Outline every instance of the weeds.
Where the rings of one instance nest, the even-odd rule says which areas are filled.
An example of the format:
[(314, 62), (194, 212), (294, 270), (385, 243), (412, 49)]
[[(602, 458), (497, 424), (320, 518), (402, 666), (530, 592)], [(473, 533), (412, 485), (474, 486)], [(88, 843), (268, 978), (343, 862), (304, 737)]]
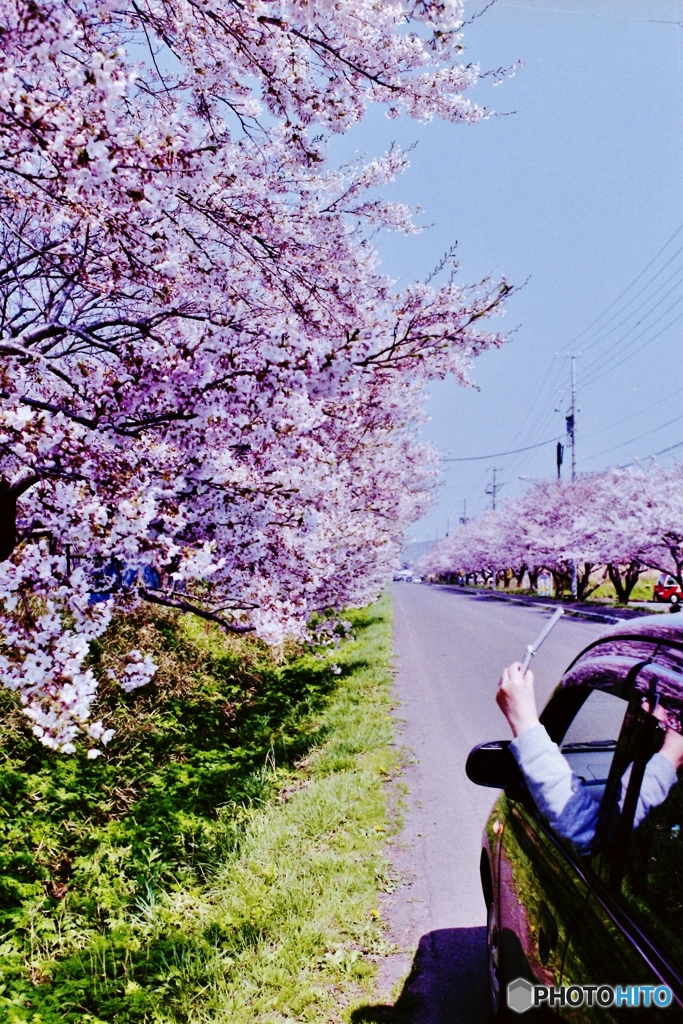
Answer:
[[(262, 645), (248, 638), (231, 639), (166, 613), (117, 624), (91, 654), (104, 688), (98, 715), (118, 731), (103, 758), (56, 755), (37, 744), (27, 731), (12, 695), (0, 690), (0, 965), (0, 1017), (12, 1024), (191, 1022), (336, 1021), (368, 985), (384, 943), (376, 908), (378, 890), (388, 884), (383, 844), (388, 822), (382, 779), (397, 766), (390, 736), (390, 608), (386, 599), (371, 610), (350, 615), (355, 638), (334, 655), (338, 676), (329, 662), (292, 649), (274, 660)], [(160, 667), (155, 681), (128, 697), (104, 681), (133, 630), (137, 648), (152, 653)]]

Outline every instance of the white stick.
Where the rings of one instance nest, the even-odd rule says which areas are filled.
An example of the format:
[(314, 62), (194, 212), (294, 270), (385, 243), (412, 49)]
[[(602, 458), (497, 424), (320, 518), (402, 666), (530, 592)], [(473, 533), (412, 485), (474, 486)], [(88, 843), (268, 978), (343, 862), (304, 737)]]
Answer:
[(550, 619), (546, 624), (543, 630), (532, 644), (527, 645), (525, 656), (522, 663), (522, 675), (524, 675), (529, 667), (531, 660), (564, 613), (564, 609), (558, 608)]

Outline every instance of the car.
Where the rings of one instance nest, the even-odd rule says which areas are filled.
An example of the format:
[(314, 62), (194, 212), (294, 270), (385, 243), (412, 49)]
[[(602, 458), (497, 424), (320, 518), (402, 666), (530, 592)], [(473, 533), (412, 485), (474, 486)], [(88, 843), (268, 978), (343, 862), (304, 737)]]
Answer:
[[(669, 987), (673, 1000), (661, 1019), (683, 1021), (683, 784), (675, 784), (664, 801), (633, 828), (634, 815), (645, 764), (661, 743), (663, 731), (658, 717), (643, 708), (661, 706), (671, 727), (683, 732), (683, 621), (649, 616), (622, 622), (597, 638), (569, 666), (540, 716), (542, 724), (601, 807), (591, 853), (581, 855), (570, 841), (557, 833), (536, 807), (508, 745), (510, 740), (480, 744), (470, 752), (465, 771), (472, 782), (502, 790), (484, 829), (480, 863), (481, 882), (487, 914), (487, 939), (490, 995), (495, 1020), (508, 1020), (507, 994), (510, 983), (513, 1001), (540, 986), (648, 985)], [(582, 1009), (557, 1004), (552, 1008), (531, 1009), (529, 1018), (603, 1023), (651, 1018), (654, 1009), (635, 1006), (625, 1013), (615, 1005)]]
[(421, 576), (413, 576), (412, 581), (414, 583), (422, 583), (423, 581), (423, 577)]
[(672, 576), (662, 573), (655, 584), (653, 591), (653, 599), (657, 602), (669, 602), (673, 605), (679, 604), (683, 598), (683, 591), (678, 583)]

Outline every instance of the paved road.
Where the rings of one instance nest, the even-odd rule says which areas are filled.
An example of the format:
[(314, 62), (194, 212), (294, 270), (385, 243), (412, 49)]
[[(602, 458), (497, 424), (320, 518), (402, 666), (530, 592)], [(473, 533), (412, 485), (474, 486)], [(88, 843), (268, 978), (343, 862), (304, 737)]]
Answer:
[[(397, 657), (396, 691), (401, 704), (396, 713), (402, 728), (402, 741), (414, 757), (404, 777), (409, 791), (404, 830), (392, 849), (394, 863), (404, 880), (384, 908), (391, 924), (392, 937), (403, 952), (387, 959), (380, 976), (380, 987), (388, 994), (395, 983), (409, 975), (397, 1003), (372, 1006), (353, 1014), (353, 1023), (422, 1024), (486, 1024), (489, 1020), (485, 955), (485, 911), (478, 874), (481, 832), (495, 797), (494, 792), (472, 785), (464, 774), (466, 755), (477, 742), (509, 737), (508, 727), (493, 699), (502, 666), (523, 656), (526, 645), (537, 635), (550, 613), (538, 609), (483, 599), (434, 586), (401, 583), (394, 586), (395, 649)], [(565, 668), (587, 643), (606, 629), (605, 625), (565, 617), (534, 660), (539, 706), (543, 706)]]

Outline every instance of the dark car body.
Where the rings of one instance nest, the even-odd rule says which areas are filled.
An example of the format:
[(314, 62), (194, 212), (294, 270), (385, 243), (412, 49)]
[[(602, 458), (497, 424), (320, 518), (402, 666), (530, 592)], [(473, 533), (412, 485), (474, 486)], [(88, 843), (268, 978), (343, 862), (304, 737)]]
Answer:
[(635, 803), (645, 765), (661, 744), (664, 732), (657, 718), (643, 709), (643, 700), (666, 711), (670, 727), (680, 731), (683, 718), (683, 620), (650, 616), (614, 627), (583, 651), (567, 670), (540, 717), (542, 723), (601, 806), (593, 852), (581, 856), (570, 842), (556, 833), (535, 806), (505, 741), (482, 745), (470, 753), (467, 771), (472, 781), (504, 789), (484, 830), (480, 874), (488, 913), (489, 966), (494, 1013), (505, 1016), (505, 993), (509, 982), (522, 977), (536, 985), (667, 985), (674, 998), (668, 1008), (581, 1007), (557, 1006), (552, 1010), (529, 1010), (527, 1019), (550, 1016), (575, 1022), (641, 1021), (646, 1019), (683, 1020), (683, 786), (676, 784), (660, 807), (653, 808), (636, 830), (633, 826)]

